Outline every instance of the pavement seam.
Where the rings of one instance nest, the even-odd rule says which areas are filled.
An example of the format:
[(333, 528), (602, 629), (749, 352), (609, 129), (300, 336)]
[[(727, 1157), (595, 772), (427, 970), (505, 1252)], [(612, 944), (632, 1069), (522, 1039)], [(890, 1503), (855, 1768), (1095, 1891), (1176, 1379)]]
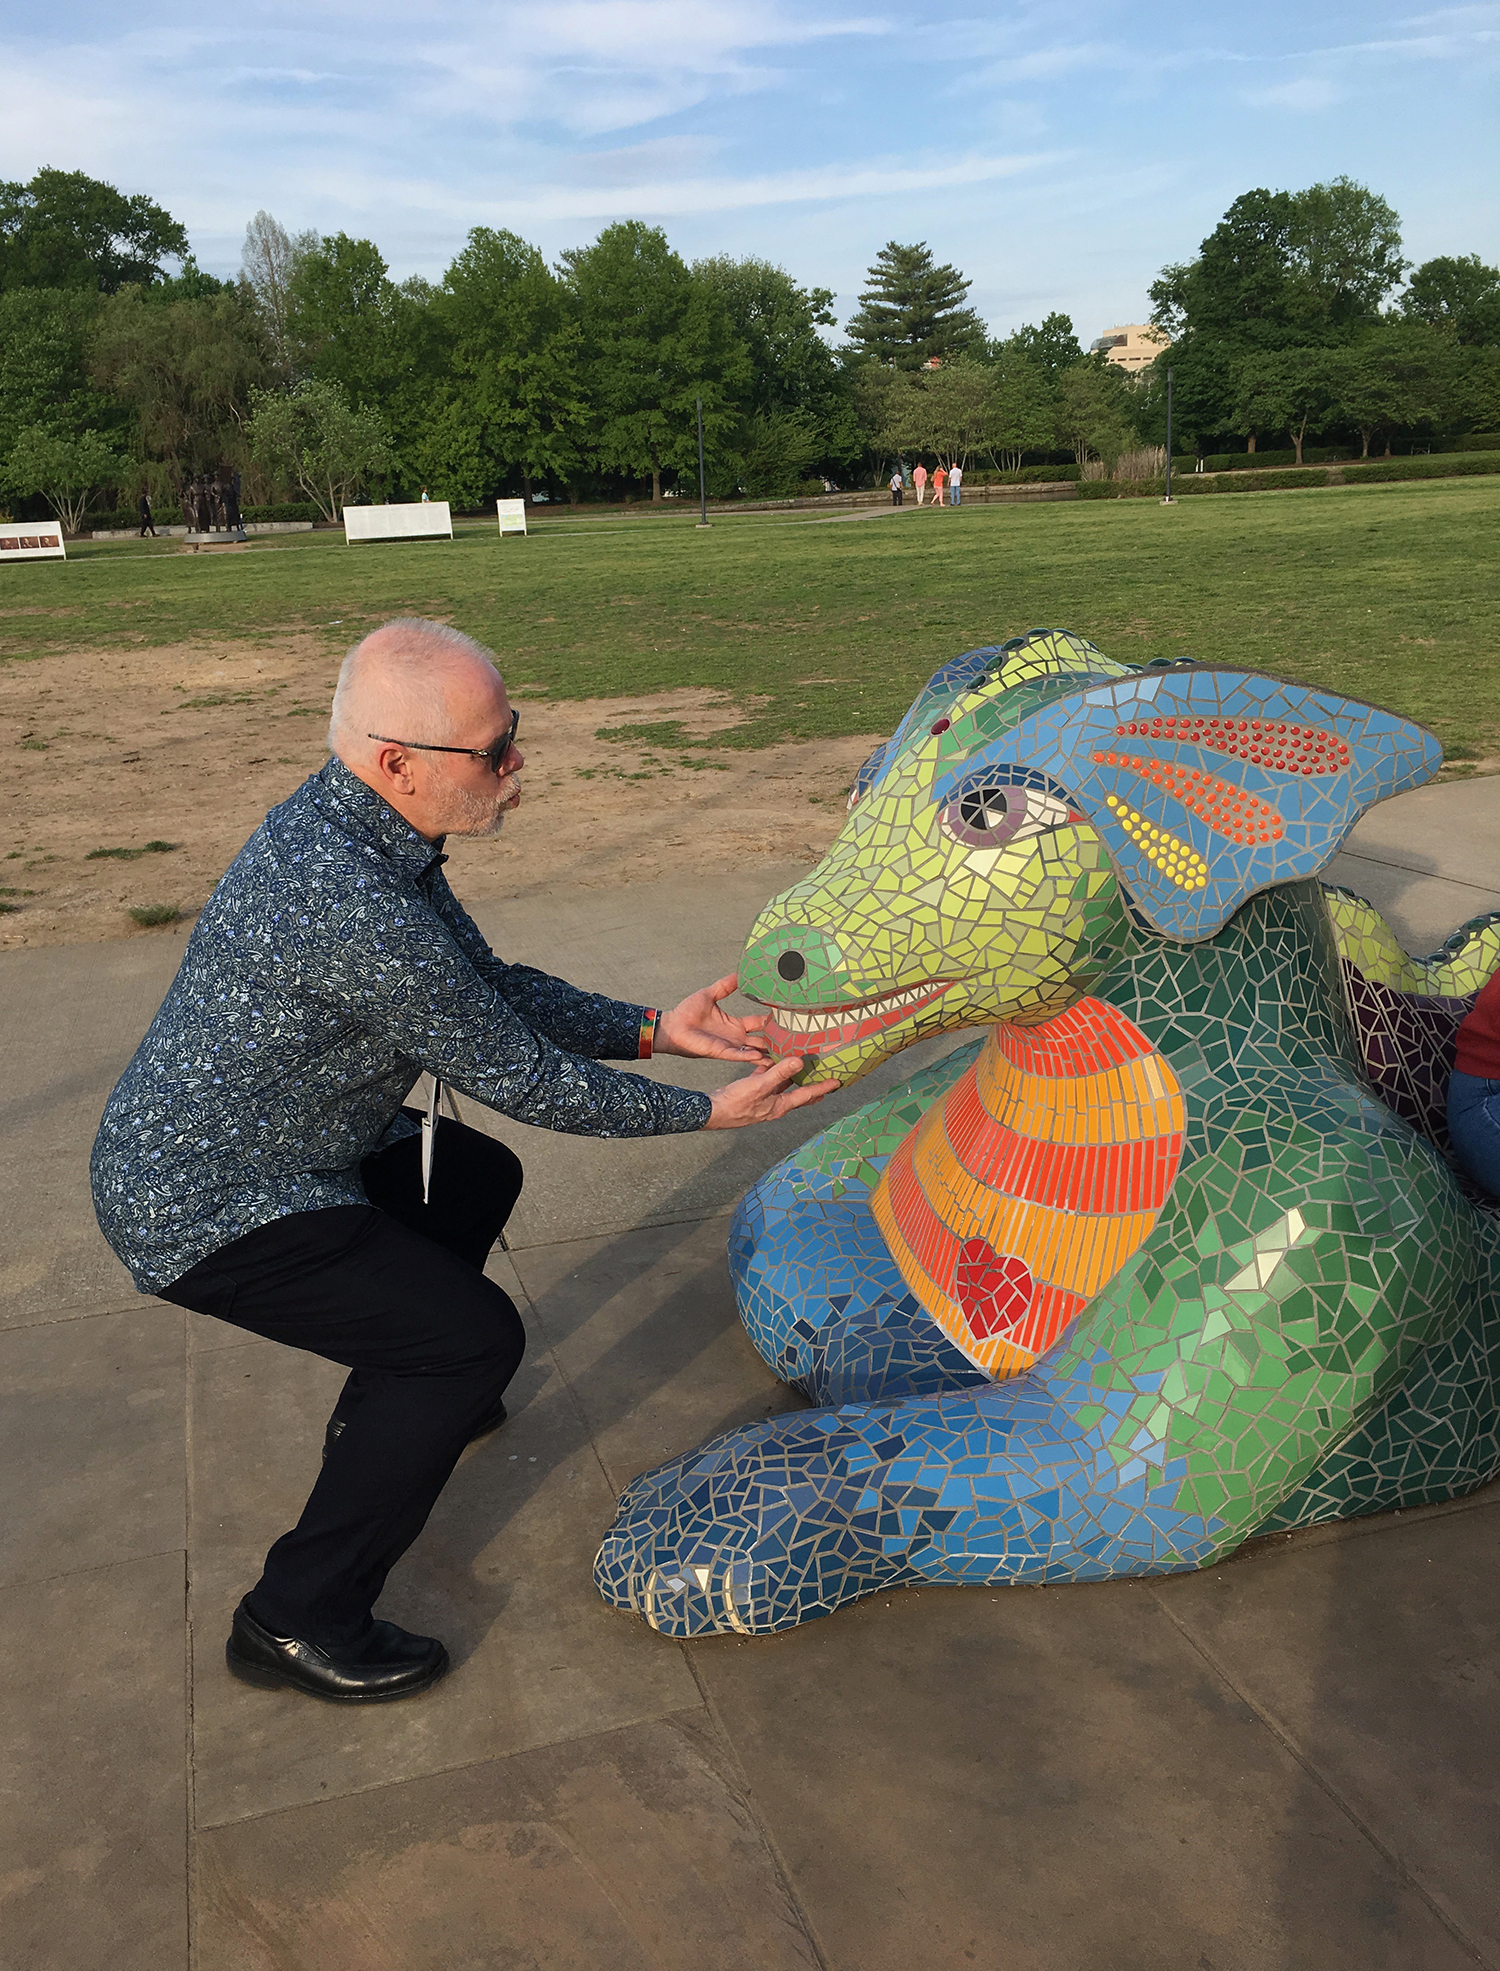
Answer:
[[(563, 1734), (504, 1752), (493, 1752), (439, 1766), (422, 1767), (393, 1778), (383, 1778), (350, 1787), (340, 1793), (328, 1793), (203, 1822), (197, 1831), (203, 1837), (288, 1815), (302, 1813), (375, 1794), (529, 1756), (557, 1747), (599, 1739), (685, 1714), (693, 1715), (684, 1702), (656, 1711), (645, 1711), (608, 1725)], [(323, 1708), (321, 1699), (307, 1698), (306, 1702)], [(297, 1693), (281, 1693), (291, 1699)]]
[(770, 1828), (759, 1809), (749, 1777), (740, 1759), (726, 1724), (697, 1665), (691, 1643), (683, 1642), (679, 1646), (698, 1691), (711, 1726), (732, 1768), (743, 1799), (770, 1857), (777, 1879), (799, 1919), (820, 1971), (832, 1971), (832, 1965), (820, 1942), (814, 1922), (799, 1893), (790, 1869)]
[(11, 1577), (0, 1581), (0, 1596), (92, 1574), (106, 1572), (118, 1567), (133, 1566), (145, 1561), (183, 1553), (183, 1547), (170, 1547), (129, 1554), (79, 1567), (64, 1569), (52, 1575)]
[(1145, 1582), (1159, 1608), (1189, 1646), (1224, 1685), (1228, 1687), (1339, 1812), (1378, 1853), (1397, 1876), (1428, 1908), (1438, 1922), (1484, 1971), (1498, 1971), (1496, 1966), (1458, 1922), (1412, 1873), (1402, 1859), (1320, 1769), (1283, 1724), (1238, 1682), (1212, 1650), (1183, 1623), (1152, 1581)]
[(192, 1559), (194, 1532), (194, 1463), (193, 1456), (197, 1382), (197, 1352), (189, 1347), (190, 1329), (188, 1314), (184, 1309), (185, 1396), (184, 1405), (184, 1590), (183, 1613), (187, 1673), (186, 1744), (188, 1960), (189, 1971), (198, 1963), (197, 1934), (198, 1821), (196, 1795), (196, 1678)]

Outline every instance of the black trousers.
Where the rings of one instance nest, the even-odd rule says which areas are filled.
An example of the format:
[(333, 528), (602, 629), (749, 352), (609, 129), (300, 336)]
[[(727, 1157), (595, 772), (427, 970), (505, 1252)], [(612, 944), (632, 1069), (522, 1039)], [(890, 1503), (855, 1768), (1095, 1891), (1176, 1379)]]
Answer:
[(351, 1371), (333, 1413), (344, 1421), (296, 1527), (275, 1542), (249, 1599), (252, 1612), (272, 1630), (332, 1645), (355, 1641), (367, 1630), (388, 1572), (417, 1536), (475, 1427), (496, 1404), (520, 1363), (526, 1339), (514, 1302), (481, 1270), (522, 1189), (522, 1166), (508, 1148), (446, 1118), (438, 1126), (429, 1206), (422, 1203), (419, 1141), (413, 1136), (364, 1161), (360, 1169), (369, 1203), (292, 1214), (258, 1228), (212, 1254), (163, 1290), (160, 1297), (347, 1366)]

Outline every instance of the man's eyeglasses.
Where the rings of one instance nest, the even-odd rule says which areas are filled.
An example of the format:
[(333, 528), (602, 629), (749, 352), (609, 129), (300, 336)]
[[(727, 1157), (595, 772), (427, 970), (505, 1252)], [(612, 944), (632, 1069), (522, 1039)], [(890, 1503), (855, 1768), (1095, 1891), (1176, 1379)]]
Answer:
[(486, 749), (471, 749), (404, 741), (384, 735), (369, 733), (367, 737), (383, 743), (400, 745), (410, 750), (426, 750), (461, 755), (485, 760), (497, 776), (501, 774), (504, 761), (515, 744), (519, 725), (520, 709), (513, 706), (509, 729), (504, 737)]

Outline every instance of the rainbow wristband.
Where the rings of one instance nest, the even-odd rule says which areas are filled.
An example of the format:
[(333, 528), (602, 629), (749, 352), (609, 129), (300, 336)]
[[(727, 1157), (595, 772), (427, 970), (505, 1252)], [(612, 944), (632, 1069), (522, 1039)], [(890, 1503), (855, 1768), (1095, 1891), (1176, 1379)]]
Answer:
[(658, 1009), (646, 1009), (641, 1020), (639, 1034), (638, 1059), (645, 1060), (652, 1058), (657, 1027), (661, 1016)]

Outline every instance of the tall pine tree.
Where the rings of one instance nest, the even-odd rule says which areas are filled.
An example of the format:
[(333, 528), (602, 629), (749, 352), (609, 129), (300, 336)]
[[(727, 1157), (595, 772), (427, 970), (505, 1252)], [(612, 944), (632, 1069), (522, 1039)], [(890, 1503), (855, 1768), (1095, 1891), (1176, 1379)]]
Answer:
[(861, 307), (848, 324), (849, 341), (860, 357), (906, 370), (920, 369), (931, 359), (947, 360), (960, 355), (985, 355), (985, 329), (977, 314), (964, 305), (971, 283), (951, 265), (936, 266), (927, 244), (904, 245), (891, 241), (882, 249), (868, 272), (868, 287), (860, 296)]

